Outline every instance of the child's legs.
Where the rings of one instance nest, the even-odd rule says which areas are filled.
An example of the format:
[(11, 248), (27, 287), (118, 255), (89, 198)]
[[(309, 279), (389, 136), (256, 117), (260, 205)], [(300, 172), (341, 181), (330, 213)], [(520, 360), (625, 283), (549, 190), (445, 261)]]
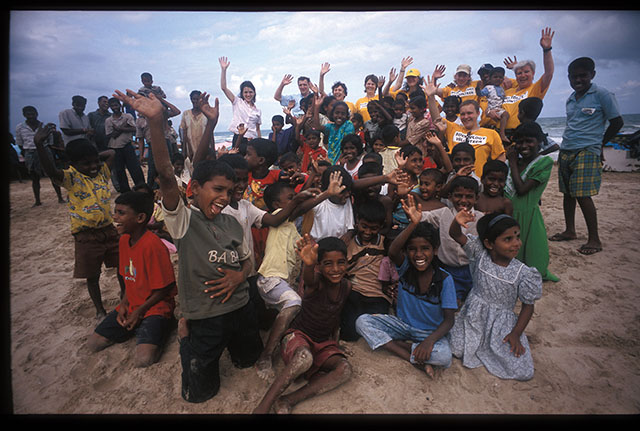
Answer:
[(410, 339), (410, 327), (395, 316), (388, 314), (364, 314), (356, 319), (356, 331), (366, 340), (370, 347), (374, 350), (394, 340), (403, 340)]
[(284, 332), (300, 310), (301, 304), (301, 298), (289, 285), (286, 281), (277, 277), (264, 277), (259, 274), (257, 282), (257, 289), (260, 297), (264, 302), (267, 307), (278, 309), (279, 312), (272, 327), (262, 355), (263, 359), (272, 355)]
[(144, 175), (134, 148), (132, 144), (128, 143), (122, 150), (123, 150), (124, 165), (129, 172), (133, 181), (134, 185), (136, 185), (144, 182)]
[(346, 301), (341, 315), (340, 338), (346, 341), (357, 341), (360, 337), (356, 329), (356, 319), (363, 314), (385, 314), (389, 312), (389, 302), (383, 298), (377, 297), (367, 297), (352, 289)]
[[(446, 368), (450, 367), (452, 360), (452, 354), (448, 338), (445, 336), (434, 343), (430, 356), (424, 363), (435, 366), (440, 366)], [(413, 365), (416, 363), (413, 355), (413, 351), (421, 342), (414, 342), (411, 347), (411, 356), (410, 361)], [(423, 337), (423, 334), (418, 335)], [(421, 341), (427, 337), (424, 337)]]
[(114, 170), (116, 173), (118, 180), (119, 187), (118, 192), (123, 193), (127, 192), (131, 190), (125, 169), (125, 155), (124, 148), (115, 148), (114, 166)]
[(248, 303), (244, 306), (227, 314), (225, 330), (228, 335), (228, 342), (227, 346), (229, 351), (232, 363), (239, 368), (245, 368), (253, 366), (256, 362), (263, 349), (263, 344), (259, 332), (253, 301), (249, 299)]
[(115, 343), (123, 342), (129, 339), (134, 333), (133, 331), (129, 331), (120, 325), (117, 321), (118, 311), (113, 310), (99, 323), (92, 334), (88, 337), (87, 345), (91, 351), (96, 352), (101, 350)]
[(154, 315), (144, 318), (135, 331), (137, 340), (135, 359), (136, 367), (146, 367), (156, 362), (159, 358), (172, 325), (173, 320), (169, 318), (157, 315)]

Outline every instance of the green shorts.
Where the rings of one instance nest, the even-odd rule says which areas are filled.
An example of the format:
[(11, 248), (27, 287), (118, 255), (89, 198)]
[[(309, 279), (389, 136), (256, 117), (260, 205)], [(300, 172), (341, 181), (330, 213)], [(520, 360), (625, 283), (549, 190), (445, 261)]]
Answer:
[(601, 182), (602, 163), (600, 155), (586, 150), (576, 152), (560, 150), (558, 158), (559, 171), (558, 169), (559, 188), (560, 192), (575, 198), (592, 196), (598, 194)]

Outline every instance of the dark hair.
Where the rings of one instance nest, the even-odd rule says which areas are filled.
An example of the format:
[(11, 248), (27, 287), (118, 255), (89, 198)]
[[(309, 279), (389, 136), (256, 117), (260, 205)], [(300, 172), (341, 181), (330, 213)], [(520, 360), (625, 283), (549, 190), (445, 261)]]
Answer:
[(25, 115), (26, 112), (31, 110), (36, 112), (36, 114), (38, 113), (37, 109), (33, 106), (27, 105), (29, 106), (24, 106), (22, 110), (23, 115)]
[(252, 99), (252, 103), (255, 103), (256, 99), (256, 90), (254, 86), (251, 81), (245, 81), (240, 84), (240, 96), (242, 100), (242, 93), (245, 87), (247, 87), (253, 90), (254, 94)]
[(283, 125), (285, 124), (284, 121), (285, 123), (284, 117), (281, 115), (274, 115), (272, 118), (272, 122), (278, 122)]
[(190, 99), (194, 96), (196, 95), (199, 96), (202, 94), (200, 90), (195, 90), (191, 91), (189, 96), (190, 98)]
[(323, 173), (321, 179), (321, 190), (327, 190), (328, 186), (329, 186), (330, 176), (332, 173), (337, 171), (341, 173), (342, 179), (342, 185), (344, 185), (346, 190), (352, 190), (353, 180), (351, 176), (342, 166), (336, 165), (330, 165)]
[(539, 124), (533, 121), (522, 123), (514, 130), (511, 140), (517, 143), (519, 141), (527, 137), (531, 137), (535, 138), (537, 142), (544, 142), (546, 136)]
[(305, 76), (300, 76), (297, 81), (298, 82), (302, 81), (303, 80), (307, 80), (305, 81), (310, 82), (310, 78), (309, 78)]
[(474, 147), (470, 144), (466, 142), (462, 142), (457, 144), (452, 148), (451, 153), (451, 158), (453, 158), (456, 154), (460, 152), (464, 152), (470, 154), (473, 158), (475, 161), (475, 151)]
[(420, 173), (419, 177), (423, 176), (427, 178), (431, 178), (433, 180), (438, 184), (444, 184), (446, 180), (446, 175), (440, 170), (436, 168), (427, 168)]
[(364, 121), (362, 115), (362, 114), (356, 112), (352, 114), (351, 122), (352, 120), (352, 122), (357, 119), (359, 122), (364, 123)]
[(152, 79), (152, 74), (148, 72), (143, 72), (141, 75), (141, 79), (145, 78), (149, 78)]
[(541, 98), (535, 97), (528, 97), (528, 98), (521, 100), (518, 105), (518, 109), (523, 113), (526, 118), (535, 121), (538, 117), (543, 107), (543, 102)]
[(462, 188), (466, 189), (473, 190), (476, 195), (478, 194), (479, 190), (479, 185), (476, 179), (472, 177), (468, 176), (456, 176), (451, 182), (449, 187), (450, 193), (454, 192), (456, 188)]
[(153, 212), (154, 204), (153, 196), (146, 192), (140, 191), (129, 191), (119, 195), (115, 200), (115, 204), (125, 205), (129, 207), (137, 214), (143, 213), (146, 217), (146, 222), (148, 222)]
[[(405, 252), (410, 241), (415, 238), (423, 238), (431, 244), (434, 249), (438, 248), (440, 244), (440, 236), (439, 229), (426, 221), (419, 223), (407, 239), (403, 247)], [(405, 281), (407, 286), (413, 287), (415, 291), (407, 290), (412, 294), (417, 295), (419, 292), (419, 271), (410, 264), (402, 277)], [(442, 285), (441, 283), (431, 283), (425, 295), (429, 303), (439, 304)], [(434, 255), (431, 262), (432, 267), (436, 270), (439, 266), (439, 261), (436, 254)]]
[(184, 163), (185, 159), (184, 155), (178, 151), (171, 156), (171, 163), (172, 165), (179, 161)]
[(85, 138), (78, 138), (80, 139), (75, 139), (67, 143), (65, 147), (65, 154), (68, 158), (71, 163), (76, 163), (86, 158), (91, 157), (95, 157), (99, 155), (98, 151), (92, 142)]
[(279, 199), (282, 192), (287, 189), (292, 189), (293, 191), (293, 186), (289, 182), (283, 181), (276, 181), (265, 188), (263, 197), (266, 205), (269, 211), (273, 211), (277, 208), (274, 207), (274, 202)]
[(456, 106), (458, 110), (462, 101), (461, 97), (456, 95), (450, 95), (452, 96), (445, 97), (443, 101), (443, 105), (449, 103), (454, 103)]
[(489, 160), (484, 164), (482, 174), (482, 178), (485, 178), (489, 173), (494, 172), (504, 173), (506, 177), (509, 172), (509, 168), (507, 164), (500, 160)]
[(410, 99), (409, 98), (409, 97), (406, 93), (402, 92), (398, 92), (396, 95), (396, 100), (398, 100), (398, 97), (403, 98), (406, 100)]
[(301, 99), (299, 103), (300, 107), (300, 109), (305, 110), (313, 103), (313, 100), (315, 96), (314, 93), (310, 93), (309, 95)]
[(348, 94), (346, 85), (343, 83), (339, 81), (335, 82), (331, 87), (332, 93), (334, 89), (338, 87), (342, 87), (344, 91), (345, 96)]
[(343, 150), (345, 145), (345, 144), (349, 143), (353, 144), (356, 149), (356, 151), (357, 155), (358, 155), (362, 154), (363, 150), (363, 145), (362, 141), (358, 135), (354, 133), (351, 133), (344, 136), (341, 142), (341, 150)]
[(364, 82), (365, 86), (368, 80), (372, 80), (375, 84), (377, 88), (377, 86), (379, 81), (378, 77), (374, 74), (370, 74), (365, 77)]
[[(380, 171), (380, 175), (382, 175), (382, 170), (383, 162), (382, 157), (379, 153), (373, 152), (369, 152), (364, 155), (362, 159), (363, 160), (363, 164), (361, 167), (369, 163), (375, 164), (379, 167)], [(357, 175), (360, 176), (360, 174)]]
[(400, 135), (400, 131), (399, 131), (398, 127), (393, 124), (388, 124), (382, 128), (380, 136), (381, 136), (383, 143), (387, 146), (392, 145), (395, 137)]
[(409, 101), (409, 105), (414, 105), (417, 107), (421, 109), (426, 109), (427, 107), (427, 103), (426, 98), (422, 95), (417, 95), (413, 97), (410, 97)]
[(368, 199), (359, 203), (359, 204), (356, 210), (356, 220), (364, 220), (371, 223), (377, 223), (383, 226), (386, 220), (386, 209), (384, 205), (379, 200), (375, 199)]
[(219, 157), (217, 160), (221, 162), (227, 163), (232, 169), (247, 170), (249, 169), (248, 164), (245, 158), (241, 155), (236, 153), (230, 154), (227, 153)]
[(72, 96), (72, 103), (82, 103), (86, 104), (87, 100), (86, 98), (80, 95), (76, 95)]
[[(344, 106), (345, 110), (346, 108), (347, 115), (351, 114), (348, 106), (345, 101), (337, 101), (333, 107), (333, 111), (331, 112), (335, 112), (336, 109), (340, 106)], [(348, 121), (348, 118), (347, 119)]]
[(150, 185), (145, 182), (141, 182), (133, 186), (132, 190), (138, 192), (143, 192), (148, 194), (152, 196), (153, 197), (154, 196), (154, 192), (151, 187)]
[(265, 160), (265, 166), (269, 167), (274, 164), (277, 160), (278, 156), (278, 151), (276, 143), (270, 140), (263, 138), (257, 138), (250, 140), (247, 144), (248, 147), (253, 147), (259, 157), (263, 157)]
[(102, 99), (106, 99), (108, 100), (110, 99), (106, 96), (104, 95), (100, 95), (102, 96), (99, 96), (97, 100), (98, 102)]
[(338, 100), (334, 97), (336, 96), (329, 95), (325, 97), (324, 98), (320, 106), (320, 110), (319, 112), (325, 115), (328, 115), (327, 108), (329, 104), (333, 101)]
[(281, 166), (285, 163), (288, 162), (293, 162), (298, 163), (301, 161), (296, 153), (290, 151), (285, 153), (281, 155), (277, 163)]
[(360, 178), (365, 175), (372, 174), (376, 176), (380, 176), (383, 172), (381, 164), (374, 162), (365, 162), (358, 168), (358, 177)]
[(325, 254), (329, 252), (336, 251), (342, 253), (346, 258), (347, 254), (347, 247), (344, 241), (336, 237), (331, 236), (320, 239), (317, 243), (318, 244), (317, 255), (318, 263), (323, 259)]
[(111, 105), (112, 103), (116, 103), (120, 106), (122, 106), (122, 105), (119, 99), (115, 98), (116, 97), (112, 97), (108, 99), (108, 104)]
[(237, 179), (234, 171), (229, 164), (216, 160), (204, 160), (197, 163), (194, 167), (192, 175), (192, 181), (194, 181), (201, 185), (209, 181), (214, 177), (218, 176), (222, 176), (230, 180), (235, 183)]
[(490, 77), (491, 76), (497, 73), (503, 75), (505, 74), (505, 69), (501, 67), (498, 66), (491, 69), (489, 73), (490, 73)]
[[(496, 238), (506, 231), (508, 229), (515, 226), (519, 226), (519, 223), (512, 217), (502, 213), (491, 213), (485, 215), (479, 219), (476, 225), (478, 236), (484, 247), (484, 241), (487, 240), (491, 243), (495, 242)], [(497, 217), (501, 217), (495, 221)]]
[(422, 156), (423, 154), (420, 148), (414, 145), (410, 144), (401, 147), (399, 151), (401, 155), (407, 158), (416, 153), (420, 154)]
[(310, 128), (310, 129), (305, 130), (304, 135), (305, 137), (314, 136), (320, 137), (321, 136), (321, 132), (319, 130)]
[(588, 57), (581, 57), (572, 61), (568, 66), (568, 73), (570, 73), (576, 69), (582, 69), (591, 72), (595, 71), (595, 64), (594, 60)]

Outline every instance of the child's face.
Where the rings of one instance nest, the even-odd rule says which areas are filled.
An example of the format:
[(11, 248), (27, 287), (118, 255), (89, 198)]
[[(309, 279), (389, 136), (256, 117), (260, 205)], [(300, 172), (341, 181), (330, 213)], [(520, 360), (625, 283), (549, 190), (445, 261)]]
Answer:
[(146, 217), (144, 213), (136, 213), (130, 206), (121, 204), (115, 204), (114, 213), (113, 215), (114, 225), (117, 231), (120, 235), (133, 233), (145, 220)]
[(370, 109), (368, 106), (367, 110), (369, 114), (370, 118), (370, 121), (377, 124), (378, 123), (380, 118), (377, 108), (371, 107)]
[(236, 176), (237, 180), (234, 185), (234, 188), (232, 196), (232, 202), (236, 202), (240, 201), (243, 197), (246, 190), (248, 186), (248, 169), (234, 169)]
[(394, 114), (395, 118), (401, 118), (404, 113), (405, 113), (405, 109), (404, 104), (394, 104), (393, 109)]
[(360, 119), (352, 118), (351, 120), (354, 126), (354, 129), (357, 130), (358, 130), (363, 127), (363, 124), (361, 120)]
[(320, 137), (316, 135), (307, 135), (305, 139), (306, 144), (312, 149), (317, 149), (320, 143)]
[(275, 209), (282, 208), (286, 207), (293, 199), (295, 195), (294, 189), (286, 187), (287, 188), (283, 188), (278, 197), (278, 198), (273, 201), (273, 205)]
[(192, 181), (192, 189), (194, 197), (194, 202), (207, 219), (213, 219), (229, 204), (235, 185), (233, 181), (221, 175), (213, 177), (201, 185), (196, 181)]
[(530, 159), (536, 156), (539, 152), (540, 144), (535, 137), (524, 137), (515, 142), (515, 148), (522, 158), (526, 159)]
[(575, 68), (568, 74), (569, 83), (573, 90), (580, 94), (584, 93), (590, 88), (592, 79), (595, 77), (595, 71), (591, 71), (587, 69), (581, 68)]
[(416, 152), (409, 156), (405, 165), (405, 169), (406, 171), (415, 175), (419, 175), (422, 170), (423, 164), (423, 159), (422, 155)]
[(376, 139), (373, 144), (372, 147), (374, 152), (379, 153), (385, 150), (386, 148), (386, 146), (381, 139)]
[(503, 192), (506, 182), (506, 174), (503, 172), (494, 171), (486, 173), (482, 178), (483, 193), (491, 197), (503, 196)]
[(421, 196), (423, 200), (437, 199), (438, 194), (441, 188), (442, 188), (442, 184), (437, 183), (431, 176), (421, 175), (420, 178), (420, 185), (419, 187)]
[(522, 244), (520, 237), (520, 229), (518, 226), (514, 226), (504, 231), (492, 244), (488, 239), (485, 239), (484, 244), (490, 251), (490, 253), (509, 261), (516, 257)]
[(177, 160), (177, 161), (173, 163), (174, 171), (175, 175), (180, 176), (182, 173), (184, 169), (184, 162), (181, 160)]
[(353, 144), (349, 142), (344, 145), (342, 150), (342, 154), (347, 161), (351, 162), (357, 160), (357, 155), (358, 157), (356, 146)]
[(409, 103), (409, 110), (412, 115), (416, 120), (420, 120), (424, 117), (426, 110), (414, 104)]
[(273, 130), (275, 133), (279, 133), (283, 128), (283, 124), (279, 121), (272, 121), (272, 126)]
[(324, 254), (318, 265), (320, 274), (328, 281), (332, 284), (335, 285), (339, 284), (346, 273), (347, 263), (346, 255), (339, 251), (326, 251)]
[(261, 161), (255, 149), (255, 148), (250, 145), (248, 145), (246, 149), (245, 158), (249, 166), (249, 171), (250, 171), (260, 166)]
[(103, 163), (100, 158), (97, 154), (94, 156), (88, 156), (74, 163), (71, 163), (74, 167), (77, 170), (81, 173), (92, 178), (96, 178), (99, 173)]
[(345, 123), (348, 119), (348, 108), (341, 104), (334, 108), (333, 113), (332, 112), (334, 123), (339, 126), (340, 126)]
[(458, 151), (452, 158), (452, 166), (456, 171), (460, 169), (465, 166), (471, 165), (475, 163), (474, 157), (470, 154), (466, 152)]
[(373, 239), (377, 237), (383, 226), (380, 223), (372, 222), (363, 219), (359, 219), (356, 224), (357, 234), (362, 243), (370, 243)]
[(500, 73), (494, 73), (496, 74), (492, 74), (490, 78), (490, 84), (496, 86), (501, 86), (504, 80), (504, 74)]
[(414, 237), (407, 241), (406, 248), (406, 254), (410, 264), (419, 271), (424, 271), (428, 269), (431, 264), (433, 259), (437, 254), (437, 248), (434, 248), (430, 242), (426, 239), (421, 237)]
[(281, 170), (289, 176), (291, 176), (295, 174), (296, 173), (300, 172), (300, 164), (292, 160), (291, 161), (287, 161), (281, 164), (280, 166)]
[(153, 82), (151, 78), (144, 76), (146, 77), (141, 78), (141, 81), (144, 87), (149, 88), (151, 88)]
[(443, 110), (447, 116), (448, 117), (456, 116), (459, 112), (458, 104), (452, 101), (448, 101), (443, 103)]
[[(380, 193), (382, 186), (381, 182), (370, 186), (363, 190), (362, 191), (366, 196), (369, 199), (375, 199)], [(372, 173), (368, 173), (360, 177), (362, 179), (372, 177), (376, 175)]]
[(477, 198), (476, 192), (471, 189), (460, 187), (456, 187), (450, 194), (449, 199), (457, 212), (464, 208), (468, 210), (472, 210), (475, 205)]
[(338, 195), (329, 197), (329, 201), (337, 205), (345, 205), (350, 198), (351, 194), (350, 190), (346, 189), (345, 189)]

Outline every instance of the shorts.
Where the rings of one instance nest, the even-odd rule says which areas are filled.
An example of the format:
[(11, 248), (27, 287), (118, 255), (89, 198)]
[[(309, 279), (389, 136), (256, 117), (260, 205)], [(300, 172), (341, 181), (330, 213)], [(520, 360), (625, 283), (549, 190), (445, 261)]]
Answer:
[(224, 350), (228, 349), (233, 365), (239, 368), (246, 368), (254, 365), (263, 349), (262, 340), (259, 333), (253, 301), (250, 299), (246, 305), (238, 309), (219, 316), (204, 319), (192, 320), (187, 321), (189, 335), (180, 341), (180, 353), (182, 368), (182, 385), (181, 394), (184, 400), (194, 403), (200, 403), (208, 400), (217, 394), (220, 386), (219, 360)]
[(290, 329), (285, 332), (281, 346), (281, 353), (284, 363), (287, 364), (293, 359), (296, 351), (300, 348), (305, 347), (309, 349), (313, 358), (312, 366), (305, 372), (304, 376), (307, 380), (320, 370), (323, 364), (331, 357), (335, 355), (339, 355), (346, 358), (345, 353), (338, 347), (338, 343), (333, 340), (329, 340), (321, 342), (316, 342), (303, 332), (296, 329)]
[[(45, 175), (44, 171), (39, 160), (37, 150), (33, 149), (24, 150), (24, 154), (25, 166), (29, 174), (36, 173), (41, 177)], [(51, 155), (51, 151), (48, 147), (44, 147), (45, 151), (48, 151)], [(53, 160), (53, 156), (51, 156), (51, 160)]]
[(356, 330), (355, 322), (358, 317), (363, 314), (390, 313), (390, 304), (388, 300), (383, 297), (368, 297), (363, 295), (355, 290), (351, 290), (344, 305), (341, 315), (340, 335), (340, 339), (347, 341), (357, 341), (360, 337)]
[(600, 155), (587, 150), (583, 150), (575, 152), (570, 151), (560, 150), (558, 158), (559, 174), (558, 172), (559, 184), (559, 191), (574, 198), (594, 196), (598, 194), (601, 182), (602, 163)]
[(262, 275), (258, 275), (257, 282), (257, 291), (267, 307), (271, 308), (275, 308), (279, 311), (285, 308), (291, 307), (296, 305), (300, 306), (302, 301), (300, 296), (289, 285), (284, 279), (277, 277), (263, 277)]
[(116, 343), (121, 343), (126, 341), (134, 335), (136, 336), (136, 344), (150, 344), (158, 346), (163, 345), (172, 327), (173, 319), (158, 315), (152, 315), (145, 318), (132, 330), (128, 330), (120, 325), (117, 321), (118, 311), (113, 309), (95, 329), (96, 333)]
[(73, 278), (92, 278), (100, 275), (103, 262), (107, 268), (117, 268), (119, 264), (119, 235), (112, 223), (104, 227), (87, 229), (73, 234), (75, 241), (75, 260)]

